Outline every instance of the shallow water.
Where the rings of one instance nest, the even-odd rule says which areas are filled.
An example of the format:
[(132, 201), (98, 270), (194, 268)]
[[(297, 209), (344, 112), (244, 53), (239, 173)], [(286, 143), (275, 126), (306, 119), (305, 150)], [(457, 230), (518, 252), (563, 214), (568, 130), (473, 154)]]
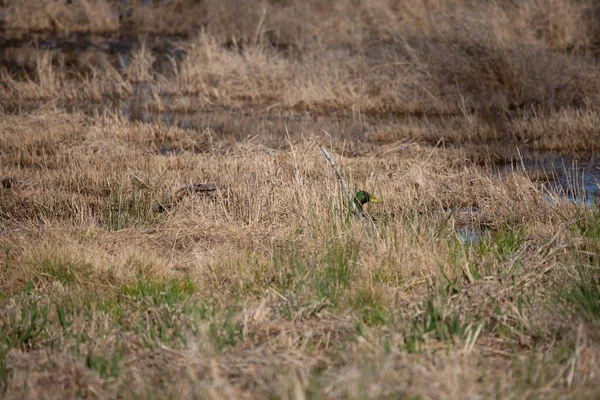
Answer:
[[(552, 204), (556, 201), (567, 201), (586, 206), (600, 206), (600, 159), (594, 155), (575, 158), (540, 152), (534, 155), (533, 159), (521, 162), (517, 165), (506, 167), (503, 172), (510, 172), (524, 169), (533, 180), (541, 180), (547, 194), (545, 197), (546, 201)], [(464, 226), (457, 230), (456, 234), (459, 241), (466, 244), (477, 244), (488, 231), (486, 229), (474, 226)], [(471, 213), (475, 214), (480, 211), (476, 208), (465, 208), (456, 212)]]
[(598, 204), (600, 193), (600, 158), (594, 154), (578, 157), (572, 157), (550, 152), (534, 152), (528, 155), (528, 159), (505, 168), (509, 170), (525, 170), (532, 179), (544, 181), (544, 187), (548, 193), (547, 200), (552, 203), (557, 198), (562, 198), (574, 203), (591, 205)]
[(484, 234), (484, 230), (478, 227), (471, 226), (467, 226), (459, 229), (456, 233), (458, 239), (461, 243), (466, 244), (475, 244), (479, 242), (482, 238)]

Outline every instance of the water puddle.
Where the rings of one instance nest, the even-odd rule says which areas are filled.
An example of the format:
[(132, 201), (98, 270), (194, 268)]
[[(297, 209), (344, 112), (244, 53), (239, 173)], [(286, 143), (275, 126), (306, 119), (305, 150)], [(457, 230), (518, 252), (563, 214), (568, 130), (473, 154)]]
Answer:
[(459, 241), (464, 244), (478, 244), (483, 237), (485, 233), (484, 229), (477, 227), (471, 226), (467, 226), (461, 228), (457, 230), (456, 234)]
[[(544, 198), (548, 203), (552, 204), (565, 201), (588, 207), (600, 206), (600, 158), (594, 155), (576, 158), (569, 158), (558, 155), (539, 152), (532, 158), (504, 168), (500, 173), (511, 173), (515, 171), (525, 171), (532, 180), (539, 182), (546, 194)], [(471, 225), (466, 225), (456, 229), (456, 237), (462, 244), (477, 244), (489, 234), (489, 229)], [(457, 215), (461, 214), (464, 216), (475, 215), (480, 211), (476, 208), (467, 207), (455, 211)]]
[(506, 167), (507, 170), (525, 170), (532, 180), (541, 182), (547, 194), (546, 200), (551, 203), (558, 199), (565, 199), (570, 202), (588, 205), (598, 204), (600, 200), (600, 159), (595, 154), (584, 157), (566, 157), (559, 154), (540, 152), (530, 154), (528, 160)]
[(78, 71), (86, 71), (92, 69), (105, 69), (108, 64), (123, 73), (129, 66), (133, 54), (144, 46), (151, 52), (154, 60), (152, 66), (155, 71), (165, 75), (173, 72), (174, 64), (182, 62), (187, 56), (187, 51), (178, 46), (183, 38), (174, 36), (162, 35), (147, 35), (142, 39), (120, 34), (110, 35), (74, 33), (69, 35), (55, 36), (51, 34), (41, 37), (12, 38), (0, 35), (0, 66), (6, 67), (11, 72), (17, 74), (29, 71), (35, 71), (38, 64), (38, 58), (43, 55), (49, 55), (55, 65), (63, 64)]
[[(561, 176), (549, 187), (549, 191), (556, 194), (560, 197), (566, 198), (569, 202), (591, 206), (599, 203), (600, 171), (597, 170), (590, 173), (582, 169), (571, 175), (566, 174)], [(549, 201), (554, 202), (551, 196)]]

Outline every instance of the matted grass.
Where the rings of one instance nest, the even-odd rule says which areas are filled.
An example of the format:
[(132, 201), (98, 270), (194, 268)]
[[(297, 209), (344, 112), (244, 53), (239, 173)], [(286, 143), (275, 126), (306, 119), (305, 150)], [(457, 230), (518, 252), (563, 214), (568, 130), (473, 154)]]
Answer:
[[(57, 43), (88, 37), (96, 50), (38, 47), (3, 49), (0, 73), (0, 389), (3, 398), (466, 398), (588, 398), (600, 391), (600, 282), (600, 212), (596, 203), (572, 202), (548, 190), (548, 173), (495, 168), (515, 158), (521, 166), (538, 150), (583, 156), (598, 149), (598, 102), (597, 30), (593, 5), (580, 1), (473, 2), (469, 1), (360, 1), (305, 2), (167, 1), (143, 5), (101, 1), (46, 2), (42, 9), (22, 0), (10, 0), (0, 6), (0, 27), (8, 44), (43, 36)], [(333, 153), (352, 191), (367, 190), (384, 202), (367, 206), (370, 234), (348, 210), (333, 171), (319, 150), (322, 144)], [(201, 182), (228, 188), (209, 194), (178, 192), (183, 185)], [(101, 48), (130, 45), (122, 55)], [(577, 198), (582, 188), (570, 188)]]
[[(186, 151), (165, 155), (157, 151), (164, 140), (193, 134), (158, 125), (133, 123), (115, 117), (93, 118), (56, 111), (40, 111), (35, 114), (4, 116), (0, 139), (2, 170), (19, 181), (0, 192), (2, 229), (0, 341), (3, 389), (6, 396), (53, 397), (77, 396), (174, 397), (203, 393), (210, 397), (313, 397), (460, 396), (586, 395), (596, 392), (598, 298), (597, 277), (598, 261), (597, 208), (544, 200), (547, 195), (522, 173), (500, 176), (460, 160), (460, 152), (403, 143), (397, 149), (353, 158), (337, 157), (353, 189), (368, 188), (385, 201), (367, 210), (376, 220), (370, 237), (357, 219), (344, 217), (345, 207), (334, 175), (313, 139), (290, 140), (288, 150), (262, 150), (241, 142), (226, 155), (220, 150), (199, 155)], [(187, 196), (166, 211), (154, 206), (165, 201), (185, 182), (212, 181), (230, 184), (232, 195)], [(463, 226), (486, 227), (478, 241), (465, 243), (458, 234)], [(479, 208), (467, 218), (462, 209)]]

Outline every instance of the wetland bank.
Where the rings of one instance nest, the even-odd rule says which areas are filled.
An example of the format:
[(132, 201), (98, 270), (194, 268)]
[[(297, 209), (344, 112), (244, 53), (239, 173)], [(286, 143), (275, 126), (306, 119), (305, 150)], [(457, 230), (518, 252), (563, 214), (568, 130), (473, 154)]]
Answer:
[[(599, 88), (597, 6), (587, 1), (474, 2), (469, 0), (405, 1), (184, 1), (144, 2), (96, 1), (46, 2), (10, 0), (0, 3), (0, 386), (3, 398), (489, 398), (588, 398), (600, 391), (600, 278), (600, 212), (598, 201)], [(367, 190), (384, 202), (364, 206), (373, 219), (375, 235), (367, 235), (359, 219), (345, 216), (346, 202), (320, 145), (332, 152), (352, 191)], [(184, 187), (212, 188), (208, 194), (191, 190), (180, 196)]]

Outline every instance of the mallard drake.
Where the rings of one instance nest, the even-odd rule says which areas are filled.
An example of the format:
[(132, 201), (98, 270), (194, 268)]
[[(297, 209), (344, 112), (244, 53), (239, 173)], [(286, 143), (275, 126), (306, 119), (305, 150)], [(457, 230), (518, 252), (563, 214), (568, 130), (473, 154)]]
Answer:
[[(364, 216), (364, 212), (363, 205), (370, 202), (379, 203), (383, 202), (381, 200), (373, 196), (369, 193), (365, 191), (359, 191), (353, 196), (353, 201), (356, 206), (358, 213)], [(343, 211), (336, 207), (334, 210), (334, 215), (347, 221), (349, 221), (352, 216), (357, 216), (355, 209), (351, 203), (348, 203), (348, 211)], [(326, 208), (325, 213), (328, 223), (330, 220), (330, 212)]]
[(353, 200), (359, 211), (363, 212), (363, 205), (370, 202), (377, 203), (381, 203), (381, 200), (373, 196), (369, 193), (366, 191), (362, 190), (358, 192), (354, 196)]

